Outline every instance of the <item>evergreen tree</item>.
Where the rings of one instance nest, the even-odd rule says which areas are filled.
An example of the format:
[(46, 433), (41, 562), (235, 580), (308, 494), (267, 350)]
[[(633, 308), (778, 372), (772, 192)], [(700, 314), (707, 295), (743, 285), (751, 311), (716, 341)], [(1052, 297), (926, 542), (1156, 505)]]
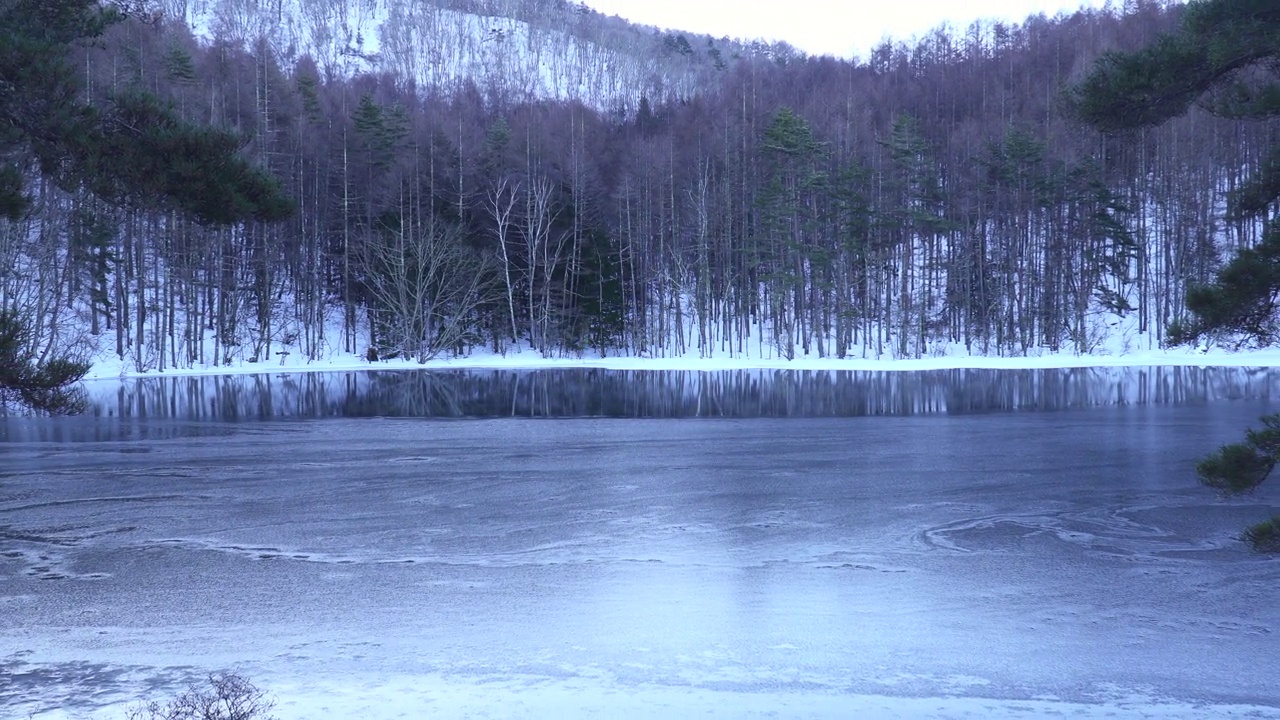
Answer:
[(889, 166), (880, 178), (884, 193), (878, 212), (879, 233), (883, 243), (896, 260), (897, 278), (897, 317), (885, 319), (898, 329), (898, 353), (900, 357), (919, 357), (924, 350), (932, 314), (939, 269), (936, 262), (938, 239), (950, 229), (941, 172), (931, 142), (924, 136), (919, 119), (903, 112), (895, 118), (889, 137), (882, 142), (888, 156)]
[[(1100, 130), (1113, 131), (1156, 125), (1186, 112), (1195, 101), (1227, 118), (1264, 120), (1280, 118), (1280, 5), (1273, 0), (1203, 0), (1188, 4), (1181, 29), (1136, 53), (1106, 55), (1075, 93), (1080, 116)], [(1194, 318), (1169, 330), (1174, 343), (1191, 341), (1205, 334), (1241, 334), (1265, 346), (1280, 340), (1280, 321), (1276, 313), (1280, 299), (1280, 220), (1270, 219), (1257, 246), (1242, 249), (1219, 272), (1214, 283), (1189, 290), (1186, 303)], [(1246, 442), (1226, 445), (1197, 464), (1202, 483), (1228, 493), (1250, 492), (1268, 477), (1280, 456), (1280, 416), (1263, 417), (1264, 430), (1248, 432)], [(1233, 199), (1231, 212), (1239, 218), (1266, 218), (1268, 209), (1280, 198), (1280, 148), (1276, 146), (1260, 170)], [(1243, 537), (1261, 551), (1280, 552), (1280, 520), (1279, 516), (1248, 529)]]
[[(1253, 491), (1271, 474), (1280, 458), (1280, 413), (1262, 417), (1264, 428), (1260, 430), (1247, 430), (1245, 442), (1224, 445), (1198, 463), (1196, 469), (1201, 483), (1225, 494), (1236, 495)], [(1241, 537), (1262, 552), (1280, 553), (1280, 515), (1247, 528)]]
[(32, 349), (30, 328), (15, 311), (0, 309), (0, 410), (14, 405), (52, 414), (69, 414), (82, 412), (85, 405), (83, 391), (75, 386), (89, 369), (89, 364), (62, 357), (38, 362)]
[(23, 191), (24, 168), (34, 158), (42, 173), (69, 191), (83, 186), (111, 203), (178, 208), (206, 224), (230, 224), (247, 220), (273, 221), (288, 217), (294, 209), (274, 179), (237, 155), (243, 141), (233, 133), (186, 123), (167, 104), (150, 94), (133, 89), (110, 97), (104, 109), (85, 103), (78, 75), (68, 60), (76, 44), (100, 36), (109, 26), (125, 18), (118, 4), (102, 4), (95, 0), (0, 0), (0, 217), (19, 219), (29, 205)]
[[(70, 57), (78, 44), (100, 36), (109, 26), (126, 18), (121, 3), (101, 3), (96, 0), (0, 0), (0, 220), (20, 221), (30, 209), (23, 182), (33, 167), (68, 192), (86, 190), (109, 203), (134, 207), (178, 210), (205, 224), (232, 224), (250, 220), (271, 221), (286, 218), (294, 211), (275, 179), (238, 156), (243, 141), (233, 133), (186, 123), (168, 104), (148, 93), (133, 88), (110, 97), (101, 105), (88, 104)], [(31, 327), (11, 308), (0, 308), (0, 404), (19, 403), (37, 410), (60, 413), (77, 411), (82, 404), (72, 386), (89, 367), (62, 357), (37, 363), (30, 344)], [(188, 79), (193, 73), (188, 60), (174, 54), (169, 59), (171, 73)]]
[[(1201, 0), (1187, 5), (1180, 30), (1135, 53), (1108, 53), (1074, 92), (1078, 115), (1100, 131), (1115, 132), (1158, 125), (1187, 112), (1195, 102), (1225, 118), (1274, 121), (1280, 114), (1280, 5), (1272, 0)], [(1258, 246), (1242, 250), (1219, 271), (1214, 283), (1192, 288), (1185, 298), (1193, 319), (1170, 328), (1170, 340), (1175, 343), (1191, 342), (1204, 335), (1240, 335), (1265, 346), (1280, 340), (1280, 320), (1275, 316), (1280, 292), (1280, 223), (1269, 221)], [(1234, 196), (1231, 211), (1239, 218), (1262, 218), (1280, 196), (1280, 147), (1273, 147), (1261, 170)]]
[(826, 157), (826, 149), (814, 136), (809, 124), (792, 110), (784, 107), (776, 113), (764, 132), (761, 144), (767, 177), (758, 197), (759, 218), (765, 274), (771, 290), (771, 319), (776, 347), (788, 358), (792, 358), (798, 344), (808, 353), (811, 334), (805, 328), (807, 297), (811, 282), (824, 275), (830, 260), (829, 254), (812, 242), (818, 220), (816, 211), (819, 196), (826, 190), (828, 179), (820, 166)]

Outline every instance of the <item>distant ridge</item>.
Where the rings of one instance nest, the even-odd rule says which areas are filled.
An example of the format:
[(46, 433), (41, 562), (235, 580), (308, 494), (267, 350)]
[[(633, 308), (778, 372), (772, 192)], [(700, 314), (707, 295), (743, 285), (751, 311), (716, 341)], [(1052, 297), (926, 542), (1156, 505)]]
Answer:
[(657, 102), (688, 97), (716, 83), (718, 75), (743, 58), (770, 54), (781, 46), (745, 43), (695, 34), (668, 33), (603, 14), (584, 5), (561, 0), (229, 0), (159, 0), (163, 18), (185, 23), (199, 39), (251, 44), (265, 38), (284, 65), (309, 55), (323, 72), (338, 75), (389, 73), (422, 89), (452, 90), (471, 82), (485, 95), (520, 101), (539, 99), (577, 100), (601, 109), (634, 109), (642, 96)]

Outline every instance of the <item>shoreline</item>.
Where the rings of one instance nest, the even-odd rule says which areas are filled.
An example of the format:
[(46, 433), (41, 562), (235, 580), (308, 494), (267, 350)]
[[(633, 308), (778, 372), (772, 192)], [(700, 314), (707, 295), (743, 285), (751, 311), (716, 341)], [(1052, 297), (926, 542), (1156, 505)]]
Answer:
[(913, 359), (811, 358), (687, 357), (645, 357), (633, 356), (562, 358), (546, 358), (531, 350), (506, 354), (474, 354), (466, 357), (437, 359), (422, 363), (409, 360), (368, 361), (350, 354), (309, 362), (257, 363), (242, 361), (228, 365), (146, 371), (129, 370), (125, 362), (117, 360), (94, 363), (83, 381), (98, 381), (210, 375), (240, 375), (339, 372), (397, 372), (421, 370), (519, 370), (596, 369), (626, 371), (683, 371), (706, 372), (751, 370), (903, 372), (970, 369), (979, 370), (1015, 370), (1126, 367), (1280, 367), (1280, 348), (1237, 352), (1184, 350), (1149, 351), (1114, 355), (1051, 354), (1019, 356), (946, 355)]

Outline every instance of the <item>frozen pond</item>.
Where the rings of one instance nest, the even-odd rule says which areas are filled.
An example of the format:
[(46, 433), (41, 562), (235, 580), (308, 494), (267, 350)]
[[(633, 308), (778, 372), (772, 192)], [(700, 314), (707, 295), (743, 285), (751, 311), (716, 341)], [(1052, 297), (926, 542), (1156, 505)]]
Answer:
[(647, 373), (606, 371), (400, 373), (178, 378), (92, 385), (92, 415), (53, 421), (0, 417), (0, 718), (123, 717), (123, 703), (145, 696), (165, 698), (210, 669), (235, 668), (277, 696), (280, 718), (557, 717), (1255, 717), (1280, 718), (1275, 660), (1280, 650), (1280, 561), (1253, 555), (1235, 538), (1242, 527), (1280, 511), (1279, 478), (1253, 497), (1225, 502), (1195, 483), (1193, 462), (1280, 403), (1280, 370), (1124, 368), (1032, 371)]

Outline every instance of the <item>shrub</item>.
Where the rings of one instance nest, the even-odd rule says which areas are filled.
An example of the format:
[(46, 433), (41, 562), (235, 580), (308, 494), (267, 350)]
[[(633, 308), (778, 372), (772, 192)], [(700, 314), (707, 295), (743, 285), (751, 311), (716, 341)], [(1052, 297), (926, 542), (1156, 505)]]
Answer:
[(276, 703), (267, 694), (243, 677), (234, 673), (217, 673), (209, 675), (203, 684), (194, 684), (181, 694), (164, 704), (155, 701), (137, 706), (127, 711), (126, 720), (275, 720), (270, 713)]
[(1280, 553), (1280, 515), (1250, 527), (1243, 534), (1242, 539), (1251, 544), (1256, 551), (1270, 553)]

